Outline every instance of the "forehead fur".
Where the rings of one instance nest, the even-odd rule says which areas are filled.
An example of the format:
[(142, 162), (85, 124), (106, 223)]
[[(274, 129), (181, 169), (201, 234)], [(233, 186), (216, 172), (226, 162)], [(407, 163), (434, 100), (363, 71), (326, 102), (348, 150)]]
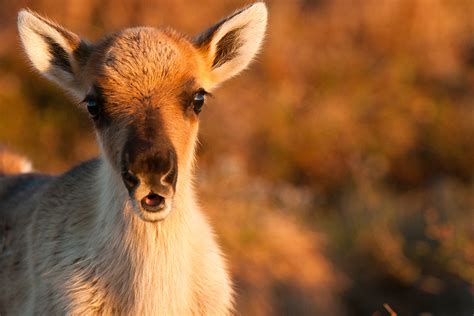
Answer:
[(128, 29), (112, 36), (104, 41), (101, 48), (100, 56), (93, 67), (99, 70), (95, 79), (96, 83), (100, 85), (104, 92), (113, 97), (121, 98), (125, 97), (142, 99), (151, 97), (157, 93), (172, 93), (191, 80), (197, 80), (199, 75), (199, 57), (193, 45), (182, 36), (171, 30), (164, 30), (143, 27)]

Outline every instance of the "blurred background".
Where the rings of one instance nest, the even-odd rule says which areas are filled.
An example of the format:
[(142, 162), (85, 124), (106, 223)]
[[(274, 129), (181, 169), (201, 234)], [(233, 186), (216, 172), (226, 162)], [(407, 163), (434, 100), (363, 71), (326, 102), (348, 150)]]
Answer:
[[(245, 73), (225, 84), (210, 101), (202, 114), (197, 179), (199, 197), (216, 230), (229, 262), (236, 285), (238, 315), (388, 315), (390, 308), (400, 315), (473, 315), (474, 305), (474, 1), (468, 0), (307, 0), (291, 1), (267, 1), (270, 17), (268, 35), (260, 56)], [(0, 0), (0, 142), (31, 157), (37, 169), (57, 173), (98, 153), (91, 122), (62, 91), (33, 72), (20, 48), (15, 22), (18, 8), (28, 7), (45, 15), (90, 40), (95, 40), (105, 33), (129, 26), (145, 25), (156, 26), (170, 25), (193, 36), (247, 2), (240, 1), (183, 0), (167, 1), (151, 0), (129, 1), (106, 0), (22, 1)]]

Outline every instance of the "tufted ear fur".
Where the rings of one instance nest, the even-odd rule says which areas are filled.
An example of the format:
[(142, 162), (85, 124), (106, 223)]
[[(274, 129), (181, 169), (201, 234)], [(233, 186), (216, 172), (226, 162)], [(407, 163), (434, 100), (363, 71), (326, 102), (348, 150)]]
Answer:
[(235, 75), (245, 69), (257, 53), (262, 43), (266, 29), (267, 19), (267, 10), (264, 3), (259, 2), (238, 11), (222, 20), (200, 35), (194, 40), (194, 44), (201, 52), (204, 56), (210, 75), (210, 85), (215, 86)]
[(84, 97), (85, 88), (81, 78), (81, 68), (86, 63), (90, 53), (90, 47), (75, 34), (29, 10), (21, 10), (18, 15), (18, 29), (23, 47), (32, 64), (42, 75), (55, 82), (76, 96), (80, 98)]

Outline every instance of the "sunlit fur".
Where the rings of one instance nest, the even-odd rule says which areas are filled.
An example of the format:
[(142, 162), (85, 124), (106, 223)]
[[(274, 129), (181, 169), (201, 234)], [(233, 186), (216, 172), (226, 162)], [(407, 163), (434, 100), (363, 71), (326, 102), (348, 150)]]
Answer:
[[(21, 170), (0, 165), (0, 249), (0, 315), (59, 314), (90, 315), (226, 315), (232, 313), (233, 290), (223, 257), (210, 227), (196, 202), (192, 183), (195, 145), (197, 141), (198, 116), (186, 102), (198, 88), (209, 90), (245, 68), (260, 47), (266, 23), (266, 9), (264, 4), (258, 3), (244, 9), (221, 21), (194, 42), (170, 29), (132, 28), (112, 34), (95, 44), (89, 44), (74, 34), (31, 11), (20, 11), (18, 24), (23, 46), (34, 67), (43, 75), (59, 84), (79, 100), (98, 87), (104, 101), (104, 119), (94, 122), (102, 155), (97, 159), (85, 162), (57, 177), (36, 174), (4, 176)], [(178, 176), (171, 211), (159, 220), (141, 212), (137, 202), (125, 188), (121, 173), (125, 143), (134, 141), (129, 130), (150, 123), (148, 118), (159, 114), (160, 118), (153, 141), (159, 143), (168, 138), (177, 154)], [(5, 152), (0, 154), (0, 161), (13, 155)]]
[(5, 148), (0, 147), (0, 176), (3, 175), (33, 172), (32, 163), (28, 159), (11, 151), (10, 151)]

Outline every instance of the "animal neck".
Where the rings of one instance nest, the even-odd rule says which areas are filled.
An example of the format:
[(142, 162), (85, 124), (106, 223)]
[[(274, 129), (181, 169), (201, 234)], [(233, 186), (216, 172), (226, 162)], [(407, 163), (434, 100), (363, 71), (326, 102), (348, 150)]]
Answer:
[[(168, 217), (159, 222), (147, 222), (141, 219), (135, 212), (131, 201), (119, 175), (113, 168), (106, 159), (102, 159), (99, 174), (99, 184), (98, 213), (96, 225), (97, 238), (91, 246), (95, 251), (97, 265), (95, 269), (97, 274), (101, 274), (103, 279), (112, 283), (107, 286), (107, 290), (118, 305), (125, 304), (129, 312), (141, 314), (151, 314), (158, 309), (152, 304), (158, 304), (164, 300), (171, 302), (180, 297), (186, 297), (186, 291), (189, 291), (190, 263), (191, 250), (190, 252), (194, 216), (193, 207), (194, 202), (191, 187), (191, 181), (183, 177), (178, 181), (172, 210)], [(176, 308), (185, 308), (178, 306), (188, 304), (184, 301), (177, 303)], [(168, 310), (166, 314), (175, 314), (180, 310)], [(133, 310), (132, 306), (140, 306), (145, 310)], [(149, 302), (150, 304), (138, 304), (138, 302)]]

